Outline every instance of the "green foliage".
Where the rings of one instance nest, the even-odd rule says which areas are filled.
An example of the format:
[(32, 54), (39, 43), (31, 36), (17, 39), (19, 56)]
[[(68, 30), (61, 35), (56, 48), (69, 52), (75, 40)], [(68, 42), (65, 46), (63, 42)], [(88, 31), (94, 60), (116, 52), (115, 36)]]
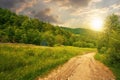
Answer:
[[(46, 43), (46, 46), (52, 46), (56, 44), (59, 44), (64, 45), (62, 44), (68, 45), (69, 41), (66, 40), (66, 43), (65, 41), (65, 37), (71, 37), (71, 34), (73, 34), (64, 30), (59, 27), (56, 27), (48, 23), (43, 23), (45, 22), (40, 21), (37, 19), (28, 18), (28, 17), (20, 15), (16, 15), (16, 14), (9, 11), (10, 10), (2, 9), (0, 7), (0, 14), (1, 12), (0, 17), (0, 42), (4, 42), (21, 43), (26, 43), (30, 44), (43, 45), (41, 44)], [(57, 37), (55, 38), (55, 36), (59, 36), (58, 35), (63, 37), (61, 38)], [(58, 38), (60, 39), (60, 43), (57, 39), (56, 38)]]
[(120, 32), (120, 21), (118, 16), (113, 14), (109, 16), (108, 16), (105, 23), (105, 30), (102, 37), (100, 38), (103, 38), (98, 41), (100, 41), (98, 47), (99, 52), (104, 53), (108, 53), (110, 58), (111, 58), (111, 63), (115, 63), (116, 62), (120, 63), (120, 36), (119, 38)]
[[(120, 73), (120, 69), (119, 71), (120, 63), (120, 36), (119, 38), (120, 32), (120, 17), (114, 14), (111, 15), (106, 18), (104, 28), (105, 26), (104, 32), (100, 35), (102, 35), (98, 42), (98, 49), (99, 53), (105, 53), (103, 54), (97, 54), (96, 58), (104, 63), (110, 67), (116, 76), (117, 78), (117, 80), (120, 80), (120, 75), (119, 77)], [(104, 57), (102, 56), (100, 55), (104, 55)]]
[(45, 74), (49, 72), (54, 68), (55, 68), (60, 65), (61, 65), (67, 61), (71, 58), (75, 56), (80, 55), (84, 53), (95, 51), (95, 49), (89, 48), (80, 48), (67, 46), (57, 47), (47, 47), (31, 45), (19, 44), (5, 44), (1, 43), (0, 46), (0, 80), (33, 80), (37, 77), (39, 76), (43, 76)]
[(61, 45), (69, 45), (71, 46), (78, 42), (84, 43), (82, 42), (84, 41), (86, 46), (80, 46), (83, 47), (96, 47), (96, 40), (95, 35), (92, 34), (96, 34), (95, 33), (89, 30), (80, 28), (81, 29), (76, 29), (64, 28), (57, 26), (51, 25), (50, 23), (46, 23), (38, 20), (39, 19), (28, 18), (30, 17), (20, 15), (16, 15), (16, 14), (9, 11), (10, 10), (0, 8), (0, 42), (6, 42), (19, 43), (23, 43), (32, 44), (48, 46)]
[(81, 41), (82, 42), (78, 41), (80, 42), (75, 42), (74, 41), (73, 46), (79, 47), (83, 47), (94, 48), (96, 46), (92, 43), (89, 43)]
[[(99, 36), (96, 34), (99, 34), (99, 32), (97, 32), (87, 29), (81, 28), (77, 28), (73, 29), (69, 28), (61, 27), (62, 28), (66, 31), (68, 31), (74, 33), (74, 35), (71, 35), (71, 36), (69, 40), (70, 40), (70, 44), (74, 46), (85, 47), (96, 47), (97, 44), (96, 43), (98, 39), (97, 37)], [(78, 42), (78, 46), (77, 44)]]
[(60, 35), (56, 35), (55, 37), (55, 41), (56, 45), (58, 42), (60, 46), (61, 45), (64, 43), (64, 37)]
[(104, 54), (97, 53), (94, 57), (95, 57), (95, 59), (100, 61), (109, 67), (112, 71), (116, 77), (116, 80), (120, 80), (120, 68), (119, 70), (120, 66), (120, 63), (114, 63), (116, 64), (112, 63), (111, 64), (111, 59), (109, 55), (109, 54), (106, 53)]
[(60, 27), (67, 31), (69, 31), (76, 34), (89, 34), (87, 33), (92, 32), (92, 33), (94, 32), (88, 29), (80, 28), (71, 29), (73, 28)]
[(100, 53), (105, 53), (107, 49), (106, 47), (100, 47), (102, 48), (98, 49)]

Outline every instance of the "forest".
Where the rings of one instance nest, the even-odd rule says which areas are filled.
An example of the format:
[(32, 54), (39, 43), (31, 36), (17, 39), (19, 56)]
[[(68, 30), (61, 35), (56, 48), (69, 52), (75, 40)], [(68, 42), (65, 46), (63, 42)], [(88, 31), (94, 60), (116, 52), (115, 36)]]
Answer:
[[(0, 42), (4, 42), (19, 43), (35, 44), (36, 45), (49, 46), (66, 45), (72, 46), (83, 47), (96, 47), (96, 40), (97, 40), (94, 33), (97, 33), (87, 29), (78, 29), (78, 31), (75, 30), (70, 28), (65, 28), (60, 26), (56, 26), (49, 23), (44, 22), (37, 19), (36, 19), (21, 15), (17, 15), (6, 9), (4, 9), (0, 8)], [(89, 34), (92, 32), (94, 34)]]

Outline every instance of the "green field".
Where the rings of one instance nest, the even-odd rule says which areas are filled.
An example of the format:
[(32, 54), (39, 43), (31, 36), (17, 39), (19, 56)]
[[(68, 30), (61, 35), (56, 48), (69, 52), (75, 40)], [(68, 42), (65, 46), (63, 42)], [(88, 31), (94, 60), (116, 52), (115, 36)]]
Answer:
[(0, 80), (32, 80), (36, 78), (38, 76), (43, 76), (50, 72), (52, 69), (56, 68), (66, 62), (71, 58), (78, 55), (84, 54), (88, 52), (92, 52), (97, 50), (96, 49), (88, 48), (81, 48), (68, 46), (54, 47), (49, 47), (37, 46), (29, 44), (20, 44), (4, 43), (0, 43)]

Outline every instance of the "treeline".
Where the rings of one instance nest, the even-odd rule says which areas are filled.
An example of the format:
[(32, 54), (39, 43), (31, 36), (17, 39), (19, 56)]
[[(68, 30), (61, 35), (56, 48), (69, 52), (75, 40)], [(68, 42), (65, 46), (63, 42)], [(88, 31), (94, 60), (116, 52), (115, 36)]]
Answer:
[(71, 32), (59, 27), (60, 26), (54, 26), (49, 23), (46, 23), (37, 19), (26, 17), (28, 16), (19, 15), (15, 15), (17, 14), (13, 13), (10, 11), (9, 10), (0, 8), (0, 42), (4, 42), (19, 43), (35, 44), (38, 45), (49, 46), (66, 45), (81, 47), (94, 47), (96, 46), (96, 42), (92, 40), (88, 40), (83, 36), (74, 34)]
[(105, 53), (107, 55), (107, 59), (110, 63), (112, 65), (118, 63), (120, 64), (120, 17), (117, 15), (113, 14), (111, 15), (106, 18), (104, 28), (105, 28), (103, 33), (101, 33), (98, 45), (98, 51), (101, 53)]
[(70, 32), (75, 34), (74, 37), (71, 38), (74, 38), (73, 46), (82, 47), (96, 47), (97, 45), (98, 36), (99, 32), (93, 31), (88, 29), (80, 28), (72, 28), (62, 27), (63, 29)]

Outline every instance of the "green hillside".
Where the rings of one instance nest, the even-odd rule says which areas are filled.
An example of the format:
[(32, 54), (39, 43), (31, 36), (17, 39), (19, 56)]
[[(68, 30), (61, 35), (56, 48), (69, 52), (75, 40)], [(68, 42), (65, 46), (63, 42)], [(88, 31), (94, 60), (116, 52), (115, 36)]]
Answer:
[(96, 39), (94, 34), (91, 34), (92, 31), (85, 29), (80, 28), (78, 29), (64, 28), (58, 27), (60, 26), (55, 26), (49, 23), (44, 22), (34, 18), (26, 17), (28, 16), (18, 15), (6, 9), (4, 9), (0, 8), (0, 42), (4, 42), (4, 43), (8, 42), (15, 43), (20, 43), (33, 44), (45, 46), (53, 46), (66, 45), (80, 47), (96, 47)]
[(67, 31), (71, 32), (75, 34), (86, 34), (90, 32), (95, 32), (88, 29), (80, 28), (73, 28), (61, 27), (62, 28)]
[(68, 40), (71, 36), (73, 34), (64, 30), (58, 26), (53, 26), (52, 24), (43, 22), (37, 19), (26, 17), (28, 16), (19, 15), (15, 15), (17, 14), (13, 13), (10, 11), (9, 10), (0, 8), (0, 42), (4, 42), (21, 43), (34, 44), (39, 45), (52, 46), (56, 44), (63, 45), (69, 45), (69, 40)]

